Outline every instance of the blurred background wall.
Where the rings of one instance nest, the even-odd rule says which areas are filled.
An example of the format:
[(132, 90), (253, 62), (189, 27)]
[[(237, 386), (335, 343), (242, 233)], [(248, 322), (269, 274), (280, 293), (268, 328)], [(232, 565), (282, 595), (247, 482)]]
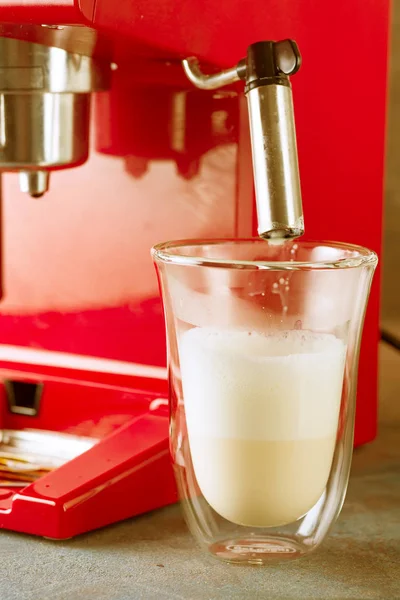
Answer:
[(381, 320), (383, 335), (400, 347), (400, 0), (392, 0), (392, 33), (390, 57), (389, 88), (389, 107), (387, 131), (387, 148), (385, 194), (384, 241), (383, 286)]

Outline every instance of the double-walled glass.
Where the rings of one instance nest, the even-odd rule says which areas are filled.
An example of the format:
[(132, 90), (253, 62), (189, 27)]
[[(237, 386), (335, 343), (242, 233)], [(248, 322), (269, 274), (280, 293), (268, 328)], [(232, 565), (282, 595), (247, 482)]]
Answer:
[(195, 538), (213, 555), (231, 562), (257, 564), (296, 558), (313, 550), (320, 544), (341, 510), (346, 491), (352, 454), (358, 358), (364, 315), (377, 257), (373, 252), (360, 247), (334, 243), (286, 242), (281, 244), (256, 240), (184, 241), (161, 244), (152, 249), (164, 302), (167, 333), (170, 386), (170, 444), (175, 473), (187, 523)]

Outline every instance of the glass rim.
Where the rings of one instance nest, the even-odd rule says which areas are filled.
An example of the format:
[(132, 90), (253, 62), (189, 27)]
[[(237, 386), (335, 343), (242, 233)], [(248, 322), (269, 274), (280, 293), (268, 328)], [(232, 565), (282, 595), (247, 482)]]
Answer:
[[(223, 238), (201, 239), (182, 239), (158, 243), (152, 247), (151, 252), (153, 259), (160, 262), (185, 266), (198, 266), (219, 268), (269, 270), (317, 270), (358, 268), (368, 266), (376, 266), (379, 258), (375, 252), (359, 245), (321, 240), (317, 241), (312, 240), (302, 241), (297, 239), (287, 240), (305, 247), (319, 246), (354, 252), (357, 256), (339, 258), (335, 260), (307, 261), (242, 260), (227, 258), (216, 258), (186, 255), (176, 251), (185, 247), (218, 246), (252, 243), (257, 244), (268, 244), (270, 241), (257, 237), (249, 238)], [(277, 247), (276, 241), (272, 245)]]

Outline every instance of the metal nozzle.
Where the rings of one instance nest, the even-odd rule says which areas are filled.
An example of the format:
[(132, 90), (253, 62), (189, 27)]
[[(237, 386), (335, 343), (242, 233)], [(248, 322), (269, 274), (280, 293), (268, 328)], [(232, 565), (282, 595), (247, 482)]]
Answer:
[(31, 197), (38, 198), (44, 195), (49, 189), (49, 185), (50, 173), (46, 171), (20, 171), (19, 176), (20, 190), (25, 193), (28, 193)]
[(301, 59), (296, 43), (290, 40), (279, 42), (261, 42), (251, 45), (248, 49), (246, 60), (240, 61), (236, 67), (211, 76), (203, 75), (194, 59), (184, 60), (184, 69), (191, 82), (203, 89), (214, 89), (222, 85), (230, 84), (241, 79), (245, 80), (245, 92), (248, 102), (258, 222), (258, 234), (265, 238), (293, 238), (304, 234), (304, 225), (299, 175), (292, 95), (289, 77), (300, 69)]
[(210, 75), (204, 74), (201, 70), (199, 62), (196, 57), (191, 57), (182, 61), (184, 71), (188, 78), (197, 88), (205, 90), (213, 90), (237, 82), (245, 72), (246, 67), (245, 60), (240, 61), (235, 67)]

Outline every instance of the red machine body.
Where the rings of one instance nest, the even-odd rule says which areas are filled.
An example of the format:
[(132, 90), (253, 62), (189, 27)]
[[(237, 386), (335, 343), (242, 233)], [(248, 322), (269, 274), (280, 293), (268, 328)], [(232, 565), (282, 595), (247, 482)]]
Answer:
[[(304, 55), (301, 73), (292, 79), (307, 238), (344, 241), (365, 245), (380, 253), (381, 245), (389, 1), (340, 0), (329, 6), (316, 0), (266, 2), (174, 0), (26, 2), (0, 1), (0, 21), (23, 40), (40, 41), (31, 25), (82, 25), (81, 45), (67, 49), (83, 54), (93, 29), (99, 33), (92, 54), (117, 65), (110, 90), (94, 97), (92, 153), (85, 166), (53, 173), (50, 191), (41, 201), (26, 197), (18, 190), (16, 175), (3, 174), (4, 266), (4, 294), (0, 307), (0, 367), (3, 379), (45, 382), (39, 415), (18, 421), (7, 413), (5, 393), (2, 430), (20, 427), (77, 433), (81, 422), (92, 423), (83, 435), (93, 435), (107, 416), (124, 414), (120, 429), (104, 429), (96, 446), (22, 490), (0, 488), (0, 526), (56, 538), (67, 537), (175, 501), (175, 490), (166, 454), (168, 431), (165, 409), (149, 410), (152, 400), (167, 397), (165, 365), (165, 338), (161, 303), (149, 251), (152, 244), (169, 238), (247, 236), (255, 232), (252, 169), (245, 101), (239, 94), (195, 91), (183, 76), (179, 60), (195, 54), (213, 67), (231, 66), (244, 56), (248, 45), (260, 39), (294, 38)], [(358, 385), (356, 445), (373, 440), (376, 430), (379, 275), (374, 280), (364, 331)]]

